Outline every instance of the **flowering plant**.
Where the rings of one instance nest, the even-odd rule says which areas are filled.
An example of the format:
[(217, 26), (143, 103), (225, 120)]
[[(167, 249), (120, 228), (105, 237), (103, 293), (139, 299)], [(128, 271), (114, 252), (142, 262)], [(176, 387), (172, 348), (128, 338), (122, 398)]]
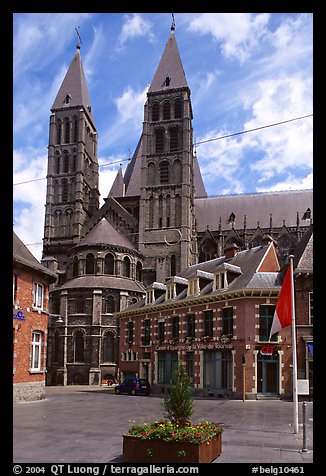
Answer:
[(138, 424), (133, 423), (129, 429), (128, 434), (144, 440), (161, 440), (167, 442), (173, 441), (178, 442), (202, 443), (211, 439), (215, 435), (224, 431), (220, 424), (206, 421), (202, 421), (195, 424), (189, 424), (185, 426), (181, 426), (168, 420), (162, 419), (158, 421)]
[(191, 383), (183, 365), (179, 365), (172, 378), (170, 388), (168, 394), (165, 398), (164, 406), (167, 413), (167, 418), (156, 421), (147, 422), (140, 424), (132, 423), (129, 429), (128, 434), (144, 440), (159, 440), (167, 442), (183, 442), (200, 443), (207, 442), (209, 445), (209, 440), (223, 431), (222, 427), (218, 423), (202, 421), (195, 424), (191, 422), (190, 417), (193, 412), (193, 403)]

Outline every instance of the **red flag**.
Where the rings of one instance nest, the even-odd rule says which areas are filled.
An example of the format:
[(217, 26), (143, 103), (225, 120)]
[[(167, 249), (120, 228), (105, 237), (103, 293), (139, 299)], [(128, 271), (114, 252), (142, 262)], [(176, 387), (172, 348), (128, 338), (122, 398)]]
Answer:
[(291, 325), (292, 321), (292, 298), (291, 279), (291, 275), (290, 266), (289, 266), (286, 273), (277, 302), (272, 324), (270, 332), (269, 341), (273, 334), (277, 332), (283, 328)]

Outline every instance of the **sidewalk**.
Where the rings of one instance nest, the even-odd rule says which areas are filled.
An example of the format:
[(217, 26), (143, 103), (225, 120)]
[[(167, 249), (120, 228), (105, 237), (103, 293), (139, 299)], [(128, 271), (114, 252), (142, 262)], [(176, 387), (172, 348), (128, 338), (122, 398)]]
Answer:
[[(13, 463), (93, 463), (122, 462), (122, 435), (127, 431), (130, 420), (142, 421), (163, 416), (163, 397), (153, 395), (149, 397), (139, 396), (115, 395), (112, 390), (104, 387), (46, 387), (47, 398), (42, 401), (14, 404), (14, 425), (13, 430), (14, 442)], [(305, 453), (301, 452), (302, 448), (302, 403), (299, 403), (299, 434), (294, 435), (292, 430), (293, 408), (292, 402), (277, 400), (250, 401), (209, 399), (195, 399), (193, 421), (207, 419), (222, 423), (224, 428), (222, 448), (222, 454), (213, 463), (291, 463), (300, 464), (313, 462), (313, 454), (312, 450), (313, 402), (307, 402), (307, 447), (309, 451)]]

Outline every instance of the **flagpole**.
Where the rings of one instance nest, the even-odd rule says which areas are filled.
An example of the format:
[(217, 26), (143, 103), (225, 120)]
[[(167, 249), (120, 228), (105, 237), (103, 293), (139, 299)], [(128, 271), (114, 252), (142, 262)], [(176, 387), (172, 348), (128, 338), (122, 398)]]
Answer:
[(293, 415), (294, 419), (293, 424), (293, 430), (296, 435), (298, 432), (298, 400), (297, 377), (297, 361), (296, 338), (296, 331), (295, 308), (295, 302), (294, 279), (293, 260), (294, 256), (290, 254), (289, 258), (290, 262), (291, 288), (291, 295), (292, 317), (292, 351), (293, 373)]

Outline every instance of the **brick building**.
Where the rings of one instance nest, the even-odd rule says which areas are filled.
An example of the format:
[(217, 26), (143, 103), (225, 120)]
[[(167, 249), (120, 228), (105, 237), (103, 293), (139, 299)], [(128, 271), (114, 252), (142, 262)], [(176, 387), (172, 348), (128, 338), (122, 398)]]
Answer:
[[(269, 340), (269, 333), (283, 274), (280, 268), (274, 244), (269, 236), (264, 236), (262, 245), (239, 252), (235, 244), (227, 247), (224, 256), (189, 267), (183, 272), (164, 283), (154, 283), (146, 288), (146, 298), (120, 314), (120, 365), (121, 377), (137, 376), (148, 378), (155, 391), (164, 393), (169, 385), (172, 373), (179, 361), (185, 363), (188, 374), (192, 378), (194, 390), (196, 394), (240, 398), (245, 394), (247, 399), (259, 396), (274, 396), (289, 397), (292, 392), (292, 361), (291, 328), (286, 328)], [(295, 254), (296, 274), (296, 291), (298, 358), (298, 377), (312, 379), (312, 356), (309, 348), (312, 344), (312, 322), (311, 317), (312, 303), (312, 227), (304, 236)]]
[(41, 265), (14, 232), (13, 237), (13, 391), (14, 401), (35, 400), (44, 398), (46, 367), (48, 321), (48, 295), (49, 284), (56, 280), (56, 274)]
[[(177, 276), (190, 266), (223, 257), (224, 249), (233, 242), (241, 253), (262, 245), (264, 235), (269, 234), (276, 243), (276, 253), (282, 267), (312, 222), (312, 190), (291, 191), (207, 197), (194, 145), (193, 114), (190, 91), (178, 49), (173, 25), (167, 42), (148, 90), (144, 111), (143, 129), (136, 149), (124, 172), (120, 168), (105, 203), (99, 207), (99, 170), (97, 152), (98, 136), (93, 109), (82, 64), (79, 44), (51, 109), (48, 154), (47, 188), (42, 263), (58, 274), (58, 281), (50, 288), (50, 311), (55, 317), (49, 321), (49, 384), (99, 383), (106, 378), (117, 377), (118, 369), (119, 324), (112, 313), (126, 308), (143, 297), (147, 286), (155, 282), (165, 283), (166, 279)], [(157, 294), (161, 291), (153, 287), (153, 293)]]

